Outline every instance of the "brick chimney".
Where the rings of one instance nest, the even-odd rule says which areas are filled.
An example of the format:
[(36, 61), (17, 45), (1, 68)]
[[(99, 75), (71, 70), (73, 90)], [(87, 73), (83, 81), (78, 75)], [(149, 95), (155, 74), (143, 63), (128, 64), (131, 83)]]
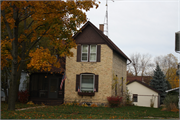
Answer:
[(104, 24), (99, 24), (99, 30), (103, 32), (104, 32)]

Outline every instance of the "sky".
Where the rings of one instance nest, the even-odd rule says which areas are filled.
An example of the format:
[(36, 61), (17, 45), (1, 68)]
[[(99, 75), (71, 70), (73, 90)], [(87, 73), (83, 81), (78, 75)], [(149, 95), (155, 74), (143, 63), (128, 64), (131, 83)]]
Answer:
[[(131, 55), (135, 53), (148, 54), (152, 55), (152, 59), (157, 56), (166, 55), (171, 53), (178, 58), (178, 61), (180, 61), (180, 54), (175, 52), (175, 32), (180, 31), (180, 0), (114, 0), (114, 3), (112, 0), (108, 0), (108, 36), (126, 55), (130, 58)], [(98, 8), (91, 9), (87, 14), (88, 20), (92, 22), (98, 29), (100, 24), (105, 24), (106, 6), (106, 0), (98, 0), (101, 2)]]

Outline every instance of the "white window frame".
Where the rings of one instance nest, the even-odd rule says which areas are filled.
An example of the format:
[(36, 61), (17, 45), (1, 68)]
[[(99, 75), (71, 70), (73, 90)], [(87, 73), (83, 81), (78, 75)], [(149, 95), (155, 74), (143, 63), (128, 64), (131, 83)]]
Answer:
[[(89, 45), (87, 45), (87, 52), (83, 52), (83, 45), (81, 45), (81, 61), (84, 62), (88, 62), (88, 53)], [(83, 53), (87, 53), (87, 60), (82, 60), (82, 55)]]
[(90, 51), (89, 55), (90, 53), (90, 59), (91, 57), (91, 53), (96, 53), (96, 59), (95, 60), (91, 60), (89, 59), (90, 62), (96, 62), (97, 60), (97, 45), (93, 44), (96, 46), (96, 52), (91, 52), (91, 46), (93, 45), (90, 45)]
[(82, 92), (81, 87), (82, 79), (82, 75), (93, 75), (93, 90), (92, 91), (94, 92), (95, 78), (95, 75), (93, 74), (81, 74), (80, 77), (80, 89), (79, 87), (80, 91), (81, 92)]

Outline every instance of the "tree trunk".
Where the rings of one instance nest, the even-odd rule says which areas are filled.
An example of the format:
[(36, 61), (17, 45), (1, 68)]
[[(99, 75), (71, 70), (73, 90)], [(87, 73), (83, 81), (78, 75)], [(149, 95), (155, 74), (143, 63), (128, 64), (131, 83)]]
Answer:
[(10, 83), (9, 95), (8, 106), (8, 110), (15, 110), (15, 104), (17, 93), (16, 95), (17, 83), (18, 76), (17, 78), (18, 64), (18, 28), (19, 24), (18, 15), (18, 10), (14, 4), (13, 9), (13, 17), (15, 21), (15, 26), (17, 26), (13, 28), (13, 38), (14, 40), (12, 42), (12, 59), (13, 57), (12, 64), (11, 74)]

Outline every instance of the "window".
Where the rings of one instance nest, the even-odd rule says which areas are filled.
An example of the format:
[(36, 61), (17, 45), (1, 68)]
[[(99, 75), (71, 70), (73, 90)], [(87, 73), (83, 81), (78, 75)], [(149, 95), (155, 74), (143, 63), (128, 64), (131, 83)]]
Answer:
[(88, 45), (82, 45), (82, 59), (80, 60), (84, 61), (88, 61)]
[(78, 93), (81, 92), (86, 91), (84, 92), (88, 91), (93, 92), (91, 91), (96, 92), (98, 92), (98, 87), (99, 75), (96, 75), (92, 73), (80, 73), (82, 74), (77, 74), (76, 77), (76, 90)]
[(101, 60), (101, 45), (92, 45), (94, 44), (90, 45), (80, 45), (80, 43), (77, 47), (77, 62), (100, 62)]
[(94, 91), (94, 75), (92, 74), (81, 74), (81, 80), (80, 85), (80, 89), (81, 93), (83, 91)]
[(81, 55), (81, 61), (86, 62), (90, 61), (91, 62), (96, 62), (96, 57), (97, 59), (96, 55), (97, 57), (97, 45), (82, 45), (82, 46), (81, 50), (82, 48)]
[(90, 45), (90, 61), (96, 62), (94, 61), (96, 61), (96, 57), (97, 51), (96, 45)]
[(133, 94), (133, 102), (138, 102), (138, 95), (137, 94)]

